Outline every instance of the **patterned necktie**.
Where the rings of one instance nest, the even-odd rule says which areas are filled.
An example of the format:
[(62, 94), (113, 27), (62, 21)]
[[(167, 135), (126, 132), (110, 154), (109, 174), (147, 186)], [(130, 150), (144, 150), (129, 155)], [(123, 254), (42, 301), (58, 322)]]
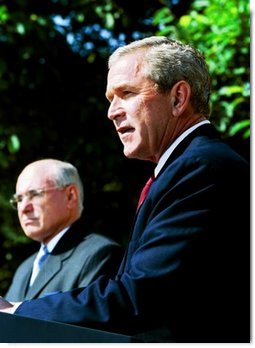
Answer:
[(135, 211), (139, 211), (138, 210), (144, 201), (149, 191), (150, 187), (152, 184), (154, 180), (154, 176), (151, 176), (146, 183), (144, 187), (141, 192), (137, 207), (137, 210)]
[(41, 253), (41, 256), (35, 261), (32, 274), (30, 281), (30, 286), (31, 286), (36, 278), (42, 267), (44, 262), (45, 262), (47, 258), (50, 254), (48, 250), (46, 245), (44, 245), (42, 249), (43, 253), (39, 252)]

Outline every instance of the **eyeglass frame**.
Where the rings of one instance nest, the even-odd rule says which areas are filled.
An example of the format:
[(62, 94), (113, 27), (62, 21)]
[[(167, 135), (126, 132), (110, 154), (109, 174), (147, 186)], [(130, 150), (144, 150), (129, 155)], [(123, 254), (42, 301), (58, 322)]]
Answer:
[[(10, 200), (9, 201), (13, 209), (18, 210), (18, 204), (23, 202), (24, 197), (28, 197), (28, 200), (31, 201), (35, 198), (43, 197), (44, 194), (49, 191), (55, 190), (59, 190), (65, 188), (70, 185), (73, 183), (71, 183), (60, 186), (48, 187), (33, 189), (29, 190), (22, 194), (14, 194)], [(18, 198), (20, 197), (21, 199), (19, 200)]]

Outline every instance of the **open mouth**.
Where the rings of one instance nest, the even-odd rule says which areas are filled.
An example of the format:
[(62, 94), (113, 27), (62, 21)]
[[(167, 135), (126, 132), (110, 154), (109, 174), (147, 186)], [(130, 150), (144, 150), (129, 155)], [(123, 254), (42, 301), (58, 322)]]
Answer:
[(117, 129), (117, 132), (122, 135), (125, 134), (134, 132), (135, 129), (132, 127), (121, 127)]

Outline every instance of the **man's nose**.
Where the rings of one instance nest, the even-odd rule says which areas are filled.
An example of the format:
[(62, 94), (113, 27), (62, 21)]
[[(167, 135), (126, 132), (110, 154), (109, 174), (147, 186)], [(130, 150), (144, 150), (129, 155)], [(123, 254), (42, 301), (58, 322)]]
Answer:
[(123, 117), (125, 115), (125, 111), (123, 107), (119, 98), (115, 97), (112, 101), (109, 107), (107, 117), (112, 121), (120, 117)]
[(23, 213), (30, 212), (33, 210), (33, 205), (31, 201), (28, 197), (24, 197), (21, 202), (18, 203), (18, 210)]

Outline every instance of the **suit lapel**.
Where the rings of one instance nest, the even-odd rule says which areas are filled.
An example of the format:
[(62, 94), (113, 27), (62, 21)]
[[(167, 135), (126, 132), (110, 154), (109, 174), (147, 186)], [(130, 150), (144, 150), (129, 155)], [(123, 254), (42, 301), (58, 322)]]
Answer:
[(45, 262), (43, 266), (35, 280), (32, 286), (28, 288), (27, 295), (26, 293), (26, 298), (34, 298), (38, 296), (38, 295), (57, 274), (59, 272), (60, 272), (63, 266), (63, 261), (69, 258), (72, 254), (74, 250), (73, 248), (71, 249), (66, 251), (61, 254), (53, 255), (55, 254), (50, 255), (46, 261)]
[(35, 298), (42, 290), (54, 276), (61, 268), (61, 261), (56, 259), (52, 261), (51, 258), (53, 257), (49, 256), (47, 260), (44, 264), (41, 270), (35, 280), (32, 286), (28, 288), (28, 290), (26, 296), (27, 299)]
[[(198, 136), (205, 136), (213, 138), (219, 138), (219, 134), (217, 132), (215, 128), (212, 124), (206, 124), (201, 126), (196, 129), (180, 142), (180, 143), (175, 149), (170, 156), (164, 165), (159, 174), (156, 178), (157, 181), (164, 171), (170, 164), (172, 162), (184, 152), (194, 138)], [(125, 268), (127, 259), (127, 255), (129, 250), (132, 246), (132, 242), (134, 235), (134, 227), (136, 223), (138, 214), (136, 214), (134, 218), (133, 226), (129, 242), (124, 255), (119, 269), (118, 274), (122, 274)]]
[(30, 262), (32, 263), (26, 269), (26, 273), (24, 273), (22, 277), (22, 281), (18, 290), (19, 295), (21, 299), (25, 299), (26, 298), (26, 294), (29, 288), (29, 283), (31, 276), (33, 267), (33, 263), (34, 259)]
[[(80, 222), (75, 222), (70, 228), (64, 235), (60, 240), (52, 252), (48, 257), (39, 273), (31, 287), (30, 288), (28, 284), (28, 289), (25, 298), (29, 299), (37, 297), (38, 295), (57, 274), (59, 272), (60, 272), (63, 266), (63, 261), (67, 259), (71, 256), (77, 245), (84, 236), (84, 232), (79, 232)], [(27, 284), (30, 278), (31, 272), (30, 270), (29, 277)], [(75, 233), (75, 238), (73, 237)]]

